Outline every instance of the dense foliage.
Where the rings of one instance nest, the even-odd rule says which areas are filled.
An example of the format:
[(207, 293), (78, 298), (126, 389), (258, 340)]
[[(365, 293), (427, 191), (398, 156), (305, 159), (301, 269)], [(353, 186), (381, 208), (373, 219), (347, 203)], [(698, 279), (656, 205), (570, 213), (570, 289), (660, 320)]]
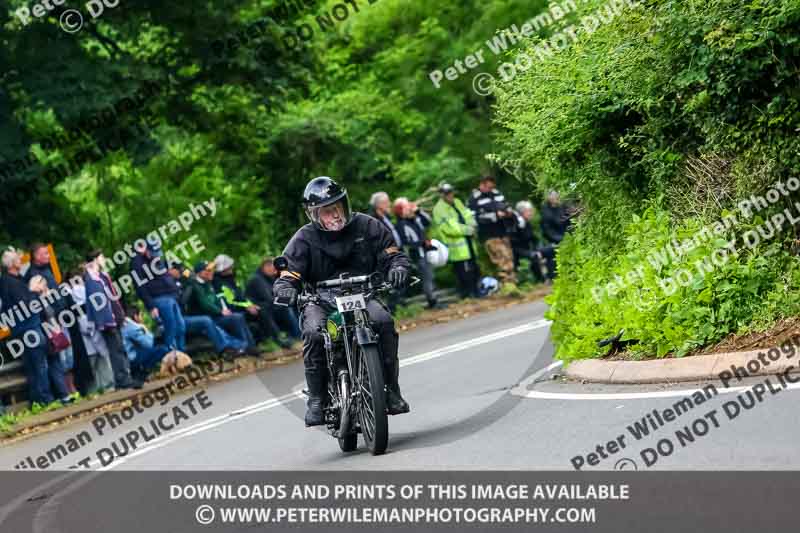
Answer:
[[(58, 243), (60, 255), (73, 261), (89, 248), (101, 246), (112, 250), (159, 226), (195, 203), (214, 197), (222, 206), (215, 218), (204, 222), (198, 234), (211, 253), (228, 253), (250, 266), (265, 252), (277, 253), (297, 226), (305, 221), (297, 203), (306, 181), (319, 174), (340, 177), (348, 186), (355, 206), (364, 210), (370, 194), (378, 189), (418, 197), (441, 180), (451, 180), (465, 195), (475, 184), (475, 176), (490, 169), (484, 155), (494, 150), (490, 129), (491, 110), (486, 99), (473, 93), (467, 78), (435, 88), (428, 78), (429, 70), (444, 68), (482, 44), (498, 28), (527, 19), (543, 5), (543, 1), (452, 4), (448, 2), (358, 1), (343, 21), (330, 17), (339, 2), (249, 0), (182, 4), (148, 1), (119, 4), (71, 35), (58, 28), (59, 7), (45, 20), (22, 27), (12, 11), (27, 2), (15, 0), (4, 18), (0, 67), (17, 73), (3, 82), (0, 97), (4, 160), (11, 162), (33, 153), (43, 166), (32, 165), (8, 179), (0, 189), (0, 206), (4, 213), (0, 242), (22, 244), (37, 239)], [(70, 175), (54, 172), (82, 150), (91, 150), (117, 135), (120, 119), (91, 131), (76, 144), (45, 151), (39, 143), (132, 94), (148, 79), (164, 87), (147, 105), (152, 117), (145, 132), (122, 140), (122, 149), (100, 153)], [(503, 187), (517, 199), (534, 191), (505, 175)], [(315, 30), (311, 39), (296, 46), (291, 37), (303, 23)]]
[[(625, 327), (644, 353), (684, 353), (734, 331), (765, 326), (800, 309), (800, 274), (792, 246), (794, 227), (711, 270), (666, 296), (658, 283), (717, 249), (799, 198), (790, 198), (693, 250), (684, 258), (653, 267), (646, 254), (719, 219), (741, 199), (793, 175), (800, 161), (799, 0), (705, 0), (579, 1), (578, 10), (537, 29), (529, 40), (496, 57), (484, 43), (500, 29), (529, 20), (549, 7), (545, 1), (429, 2), (391, 0), (342, 2), (253, 0), (166, 4), (152, 0), (122, 3), (71, 35), (57, 26), (64, 5), (24, 27), (12, 13), (28, 0), (13, 0), (1, 15), (0, 156), (15, 169), (0, 177), (0, 244), (54, 241), (64, 262), (73, 263), (88, 249), (101, 246), (112, 251), (174, 218), (190, 204), (214, 198), (221, 209), (192, 228), (210, 253), (229, 253), (250, 268), (263, 253), (279, 251), (303, 217), (296, 200), (309, 177), (326, 174), (343, 178), (356, 206), (363, 209), (371, 191), (418, 197), (443, 179), (455, 183), (463, 197), (480, 172), (494, 171), (508, 197), (521, 200), (555, 188), (582, 206), (577, 227), (559, 249), (559, 275), (550, 304), (558, 356), (567, 359), (597, 355), (596, 341)], [(473, 92), (472, 76), (480, 71), (496, 74), (500, 61), (513, 62), (521, 50), (535, 60), (487, 98)], [(435, 87), (428, 75), (482, 48), (487, 60), (479, 68)], [(88, 126), (88, 120), (132, 95), (149, 81), (162, 89), (112, 120)], [(541, 45), (570, 24), (578, 29), (578, 40), (546, 57), (540, 57)], [(639, 268), (643, 275), (616, 294), (594, 299), (592, 290)], [(84, 133), (68, 142), (45, 143), (80, 127)], [(305, 43), (296, 37), (303, 24), (314, 31)], [(601, 22), (587, 31), (591, 16)]]
[[(799, 35), (800, 1), (741, 1), (736, 0), (682, 1), (656, 0), (619, 11), (614, 20), (501, 87), (498, 122), (507, 129), (499, 158), (520, 171), (535, 173), (541, 186), (573, 191), (585, 209), (577, 228), (559, 250), (559, 277), (552, 298), (553, 335), (561, 358), (570, 359), (601, 354), (595, 342), (626, 328), (626, 337), (641, 339), (640, 352), (678, 355), (748, 327), (764, 327), (776, 318), (797, 313), (800, 303), (798, 262), (791, 249), (797, 228), (789, 228), (753, 249), (742, 247), (742, 236), (776, 210), (789, 206), (797, 195), (694, 249), (688, 256), (654, 267), (646, 257), (673, 240), (680, 241), (720, 218), (742, 198), (764, 192), (771, 183), (797, 174), (800, 151)], [(696, 274), (691, 283), (667, 296), (659, 284), (734, 239), (742, 251), (719, 266)], [(618, 294), (593, 297), (592, 291), (641, 266), (643, 274)], [(605, 3), (594, 2), (584, 6), (584, 15), (593, 12)]]

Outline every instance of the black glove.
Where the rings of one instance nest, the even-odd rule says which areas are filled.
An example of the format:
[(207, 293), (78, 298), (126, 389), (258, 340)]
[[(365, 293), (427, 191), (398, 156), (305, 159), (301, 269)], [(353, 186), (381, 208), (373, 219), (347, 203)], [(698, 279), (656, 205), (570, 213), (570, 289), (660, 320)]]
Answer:
[(405, 268), (397, 267), (393, 268), (389, 271), (389, 281), (394, 288), (399, 290), (405, 287), (408, 280), (408, 272)]
[(275, 305), (286, 306), (291, 306), (295, 304), (297, 300), (298, 294), (298, 290), (293, 287), (289, 286), (287, 287), (281, 288), (276, 291), (277, 296), (274, 301)]

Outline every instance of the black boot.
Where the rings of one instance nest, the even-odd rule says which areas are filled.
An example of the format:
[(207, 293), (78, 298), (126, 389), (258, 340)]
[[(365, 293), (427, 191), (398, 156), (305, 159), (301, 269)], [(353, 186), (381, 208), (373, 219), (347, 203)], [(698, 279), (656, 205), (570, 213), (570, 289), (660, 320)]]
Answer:
[(408, 413), (410, 410), (408, 403), (404, 400), (401, 394), (398, 381), (399, 375), (399, 361), (395, 360), (387, 363), (386, 382), (386, 387), (387, 391), (386, 395), (387, 411), (389, 415), (394, 415)]
[(320, 372), (307, 370), (305, 374), (308, 388), (309, 396), (307, 403), (307, 410), (305, 414), (305, 424), (307, 427), (323, 425), (324, 421), (322, 406), (322, 395), (324, 391), (324, 375)]

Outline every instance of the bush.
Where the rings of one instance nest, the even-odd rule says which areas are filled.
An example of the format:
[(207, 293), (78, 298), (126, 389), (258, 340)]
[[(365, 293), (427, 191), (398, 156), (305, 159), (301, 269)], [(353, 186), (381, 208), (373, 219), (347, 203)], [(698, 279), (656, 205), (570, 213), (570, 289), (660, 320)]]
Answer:
[[(549, 299), (557, 357), (568, 360), (599, 355), (595, 342), (626, 328), (626, 337), (639, 338), (638, 352), (681, 355), (733, 332), (766, 327), (777, 318), (798, 312), (798, 267), (787, 246), (793, 237), (792, 230), (694, 279), (691, 284), (665, 296), (658, 283), (725, 245), (722, 237), (702, 244), (681, 261), (655, 269), (644, 257), (673, 239), (681, 239), (722, 215), (740, 199), (761, 191), (772, 181), (791, 176), (800, 162), (800, 95), (797, 91), (800, 3), (790, 0), (772, 2), (723, 0), (701, 1), (649, 0), (637, 8), (623, 8), (612, 21), (499, 87), (497, 120), (505, 129), (502, 151), (493, 157), (522, 176), (534, 174), (540, 189), (554, 188), (572, 195), (586, 208), (574, 232), (563, 242), (558, 252), (559, 278)], [(642, 278), (613, 297), (593, 298), (590, 291), (642, 265)], [(581, 17), (594, 13), (604, 2), (583, 3)], [(760, 222), (752, 220), (724, 238), (730, 240)], [(533, 58), (535, 42), (526, 51)]]

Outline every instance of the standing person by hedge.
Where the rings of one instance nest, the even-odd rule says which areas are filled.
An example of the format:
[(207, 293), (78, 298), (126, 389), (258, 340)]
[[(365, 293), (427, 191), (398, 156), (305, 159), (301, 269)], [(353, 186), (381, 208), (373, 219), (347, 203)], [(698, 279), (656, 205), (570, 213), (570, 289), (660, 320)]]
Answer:
[(453, 264), (457, 280), (460, 298), (479, 297), (478, 285), (480, 278), (480, 273), (477, 261), (477, 254), (474, 242), (474, 237), (476, 225), (473, 215), (456, 196), (453, 188), (450, 184), (444, 183), (439, 187), (441, 198), (433, 208), (433, 221), (441, 241), (448, 247), (448, 261)]
[(515, 284), (516, 280), (511, 242), (509, 237), (515, 226), (515, 221), (513, 213), (504, 196), (495, 186), (495, 178), (490, 175), (485, 175), (480, 180), (478, 189), (473, 191), (468, 204), (478, 223), (479, 239), (483, 241), (492, 263), (496, 266), (500, 281), (504, 283)]

